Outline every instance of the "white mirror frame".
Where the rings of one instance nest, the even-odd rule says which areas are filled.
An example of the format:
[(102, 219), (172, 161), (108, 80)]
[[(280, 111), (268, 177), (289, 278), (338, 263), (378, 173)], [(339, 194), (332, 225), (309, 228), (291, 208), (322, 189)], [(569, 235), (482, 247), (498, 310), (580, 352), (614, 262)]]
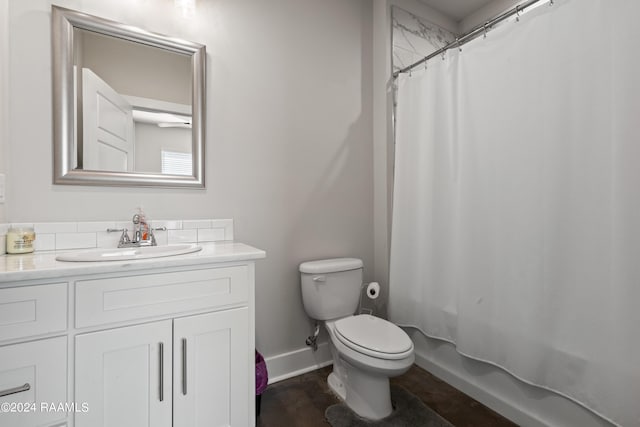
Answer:
[[(53, 172), (53, 184), (91, 185), (197, 188), (204, 188), (204, 128), (205, 106), (205, 75), (206, 51), (203, 45), (149, 32), (142, 29), (52, 5), (53, 126), (54, 159)], [(75, 169), (76, 162), (74, 140), (77, 129), (74, 111), (74, 98), (75, 94), (73, 73), (74, 57), (74, 28), (84, 29), (184, 54), (191, 55), (192, 98), (192, 142), (193, 176), (185, 176), (148, 173), (100, 171)]]

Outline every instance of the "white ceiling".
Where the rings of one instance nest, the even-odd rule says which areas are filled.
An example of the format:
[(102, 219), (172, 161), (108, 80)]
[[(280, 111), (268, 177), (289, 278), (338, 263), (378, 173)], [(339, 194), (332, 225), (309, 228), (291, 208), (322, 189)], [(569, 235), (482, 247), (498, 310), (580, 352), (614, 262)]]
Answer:
[(488, 4), (493, 2), (495, 0), (419, 0), (428, 6), (441, 12), (456, 21), (460, 21)]

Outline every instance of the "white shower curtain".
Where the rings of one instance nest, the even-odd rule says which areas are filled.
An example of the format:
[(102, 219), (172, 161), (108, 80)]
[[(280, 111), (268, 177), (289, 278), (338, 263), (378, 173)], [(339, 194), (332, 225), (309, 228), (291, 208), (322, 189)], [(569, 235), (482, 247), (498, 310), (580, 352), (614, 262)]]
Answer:
[(392, 322), (418, 328), (429, 336), (453, 342), (460, 353), (495, 364), (523, 380), (559, 392), (621, 426), (640, 426), (640, 187), (640, 24), (640, 0), (556, 0), (553, 6), (544, 5), (466, 45), (428, 63), (428, 67), (399, 77), (389, 312)]

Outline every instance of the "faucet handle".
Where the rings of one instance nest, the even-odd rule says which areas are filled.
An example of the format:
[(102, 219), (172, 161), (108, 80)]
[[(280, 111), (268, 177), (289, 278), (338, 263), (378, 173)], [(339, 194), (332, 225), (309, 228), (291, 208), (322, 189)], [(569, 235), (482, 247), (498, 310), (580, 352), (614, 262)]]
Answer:
[(155, 236), (154, 231), (166, 231), (168, 227), (162, 226), (164, 227), (159, 227), (155, 228), (151, 227), (149, 229), (149, 236), (148, 240), (152, 243), (149, 244), (152, 246), (157, 246), (157, 242)]
[(117, 229), (111, 228), (107, 228), (107, 232), (111, 233), (112, 232), (122, 232), (118, 245), (118, 247), (121, 247), (122, 245), (130, 243), (130, 239), (129, 237), (127, 228)]

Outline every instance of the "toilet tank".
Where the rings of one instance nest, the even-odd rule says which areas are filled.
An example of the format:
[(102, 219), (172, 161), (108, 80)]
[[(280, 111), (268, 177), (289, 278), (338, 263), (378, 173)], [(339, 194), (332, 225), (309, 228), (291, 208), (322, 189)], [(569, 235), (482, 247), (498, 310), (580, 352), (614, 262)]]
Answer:
[(336, 258), (331, 259), (312, 261), (300, 264), (302, 295), (303, 303), (306, 313), (312, 318), (318, 320), (328, 320), (340, 318), (354, 314), (358, 306), (362, 281), (362, 272), (363, 264), (360, 259), (352, 258)]

